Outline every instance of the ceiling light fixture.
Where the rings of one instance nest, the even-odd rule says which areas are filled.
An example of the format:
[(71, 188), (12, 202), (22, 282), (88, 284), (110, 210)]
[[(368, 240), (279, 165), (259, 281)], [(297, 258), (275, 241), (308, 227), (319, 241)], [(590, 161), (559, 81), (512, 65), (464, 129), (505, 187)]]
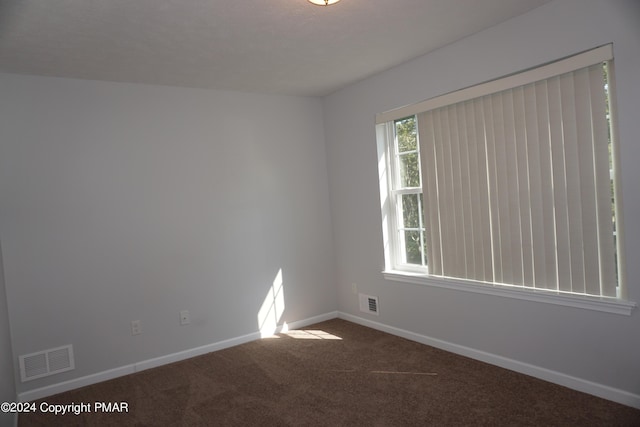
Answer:
[(307, 0), (311, 3), (315, 5), (324, 6), (328, 6), (336, 3), (340, 1), (341, 0)]

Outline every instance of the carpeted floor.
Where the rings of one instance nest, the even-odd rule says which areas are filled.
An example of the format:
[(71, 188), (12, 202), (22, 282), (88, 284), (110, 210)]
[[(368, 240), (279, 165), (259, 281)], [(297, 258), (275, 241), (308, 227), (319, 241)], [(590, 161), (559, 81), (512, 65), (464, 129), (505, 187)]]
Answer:
[[(306, 328), (141, 372), (43, 399), (49, 404), (89, 403), (92, 411), (61, 416), (40, 413), (22, 414), (19, 419), (19, 427), (40, 426), (640, 426), (640, 411), (559, 386), (338, 319), (332, 319)], [(102, 413), (94, 411), (94, 402), (127, 402), (128, 413)]]

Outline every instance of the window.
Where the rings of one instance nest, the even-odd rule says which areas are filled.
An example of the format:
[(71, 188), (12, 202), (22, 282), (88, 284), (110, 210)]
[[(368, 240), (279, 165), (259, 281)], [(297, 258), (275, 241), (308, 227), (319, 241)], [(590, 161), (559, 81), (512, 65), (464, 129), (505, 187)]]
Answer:
[(388, 127), (390, 146), (390, 197), (395, 208), (391, 215), (396, 226), (392, 236), (395, 256), (395, 265), (401, 269), (426, 272), (425, 228), (423, 222), (424, 215), (420, 163), (420, 155), (418, 141), (416, 116), (412, 116), (404, 119), (395, 120)]
[(612, 47), (609, 45), (544, 66), (378, 115), (377, 137), (384, 160), (380, 162), (385, 244), (385, 271), (395, 278), (405, 276), (421, 283), (420, 275), (430, 279), (428, 283), (461, 283), (465, 286), (523, 291), (539, 294), (591, 297), (615, 302), (625, 300), (623, 258), (616, 236), (621, 230), (620, 205), (617, 175), (617, 153), (612, 96)]

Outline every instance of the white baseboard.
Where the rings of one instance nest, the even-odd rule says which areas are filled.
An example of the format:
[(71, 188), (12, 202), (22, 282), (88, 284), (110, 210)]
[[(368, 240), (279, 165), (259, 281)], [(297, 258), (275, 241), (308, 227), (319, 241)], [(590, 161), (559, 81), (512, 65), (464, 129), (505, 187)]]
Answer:
[[(139, 362), (135, 364), (135, 372), (137, 372), (171, 363), (205, 354), (257, 340), (263, 337), (260, 331), (249, 334), (218, 342), (195, 348)], [(334, 311), (302, 320), (290, 323), (286, 323), (288, 329), (296, 329), (304, 326), (338, 317), (338, 312)], [(274, 333), (281, 332), (285, 324), (277, 326)]]
[(54, 395), (60, 393), (93, 384), (105, 381), (133, 373), (135, 372), (135, 364), (131, 364), (81, 377), (20, 393), (18, 393), (18, 401), (22, 402), (31, 401)]
[[(500, 356), (426, 336), (346, 313), (335, 311), (287, 324), (288, 329), (297, 329), (309, 325), (338, 317), (355, 323), (457, 354), (461, 355), (524, 374), (622, 404), (640, 409), (640, 395), (635, 394), (561, 373)], [(31, 401), (78, 388), (137, 372), (171, 363), (256, 340), (261, 338), (260, 331), (249, 334), (191, 349), (147, 360), (48, 386), (17, 394), (19, 401)], [(280, 332), (285, 325), (279, 325), (275, 332)]]
[[(259, 331), (249, 334), (218, 342), (182, 351), (142, 361), (63, 382), (24, 392), (18, 394), (18, 401), (23, 402), (36, 400), (89, 385), (105, 381), (126, 375), (175, 362), (242, 344), (248, 342), (260, 339), (262, 335)], [(334, 311), (286, 324), (288, 329), (295, 329), (338, 317), (338, 312)], [(277, 326), (275, 333), (281, 332), (285, 324)]]
[(339, 312), (338, 317), (342, 319), (424, 344), (467, 357), (534, 377), (569, 388), (632, 407), (640, 409), (640, 395), (568, 375), (504, 357), (422, 335), (346, 313)]

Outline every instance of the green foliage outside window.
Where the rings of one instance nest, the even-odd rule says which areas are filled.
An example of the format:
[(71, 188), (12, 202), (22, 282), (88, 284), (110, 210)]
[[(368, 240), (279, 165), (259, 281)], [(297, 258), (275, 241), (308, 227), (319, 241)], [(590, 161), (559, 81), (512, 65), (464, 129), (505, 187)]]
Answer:
[[(397, 190), (412, 188), (421, 188), (421, 183), (418, 148), (416, 116), (406, 118), (395, 121), (396, 150), (399, 179)], [(417, 192), (412, 194), (402, 194), (398, 199), (402, 212), (402, 223), (399, 232), (403, 234), (407, 264), (426, 265), (424, 237), (424, 230), (421, 219), (423, 212), (421, 193)]]

